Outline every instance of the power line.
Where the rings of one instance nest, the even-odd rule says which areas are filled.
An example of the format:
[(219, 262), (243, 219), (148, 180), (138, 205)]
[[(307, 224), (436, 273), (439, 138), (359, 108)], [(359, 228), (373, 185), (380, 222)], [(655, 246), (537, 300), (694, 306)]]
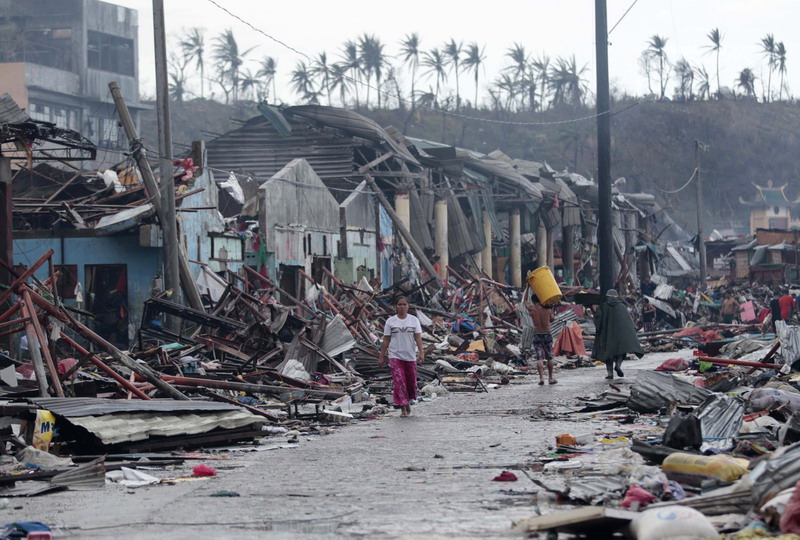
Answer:
[(611, 36), (611, 34), (614, 30), (621, 22), (627, 15), (636, 4), (639, 0), (634, 0), (633, 2), (623, 14), (619, 19), (608, 32), (607, 35)]
[[(575, 123), (598, 118), (608, 114), (612, 116), (625, 111), (648, 100), (641, 100), (630, 106), (618, 111), (607, 111), (567, 120), (538, 122), (517, 122), (480, 118), (417, 104), (416, 106), (434, 112), (461, 119), (494, 124), (524, 126), (542, 126), (561, 125)], [(251, 29), (283, 47), (303, 57), (312, 63), (316, 62), (314, 58), (304, 52), (269, 34), (221, 5), (215, 0), (206, 0), (210, 3)], [(344, 78), (353, 83), (381, 93), (387, 97), (393, 97), (391, 92), (384, 91), (356, 78), (344, 75)], [(408, 106), (408, 102), (398, 94), (398, 101)], [(638, 0), (634, 0), (633, 4), (627, 10), (623, 16), (635, 5)]]

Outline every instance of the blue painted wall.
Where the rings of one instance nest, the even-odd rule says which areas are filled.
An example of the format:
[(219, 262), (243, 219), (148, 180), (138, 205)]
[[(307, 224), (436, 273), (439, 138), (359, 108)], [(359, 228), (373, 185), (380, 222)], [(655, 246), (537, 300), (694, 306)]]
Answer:
[[(129, 320), (137, 329), (140, 323), (143, 304), (151, 295), (154, 279), (161, 274), (160, 248), (140, 248), (138, 235), (94, 237), (73, 237), (61, 239), (56, 237), (38, 238), (14, 238), (14, 263), (29, 265), (34, 262), (49, 249), (54, 250), (53, 263), (57, 265), (77, 265), (79, 282), (84, 286), (84, 298), (87, 294), (85, 274), (87, 265), (122, 264), (127, 265)], [(36, 277), (43, 280), (49, 277), (48, 265), (45, 265), (36, 272)], [(73, 299), (65, 302), (74, 305)]]

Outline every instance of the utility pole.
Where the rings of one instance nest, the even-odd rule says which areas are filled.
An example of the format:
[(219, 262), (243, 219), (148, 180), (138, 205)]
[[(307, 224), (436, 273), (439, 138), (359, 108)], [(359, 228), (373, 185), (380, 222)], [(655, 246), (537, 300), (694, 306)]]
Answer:
[[(138, 168), (150, 198), (150, 202), (155, 208), (159, 223), (162, 229), (162, 235), (166, 238), (166, 228), (164, 224), (168, 221), (165, 205), (165, 197), (161, 197), (161, 189), (156, 182), (145, 153), (140, 141), (134, 124), (117, 82), (113, 81), (108, 85), (124, 130), (131, 144), (132, 154), (137, 163)], [(190, 306), (195, 309), (204, 310), (200, 295), (194, 283), (192, 275), (185, 257), (177, 251), (167, 252), (166, 240), (163, 257), (165, 261), (170, 257), (176, 257), (180, 275), (180, 281), (183, 285), (183, 289)]]
[(601, 295), (614, 286), (613, 261), (611, 199), (610, 142), (610, 109), (608, 59), (607, 11), (606, 0), (595, 0), (596, 20), (596, 30), (597, 106), (598, 174), (599, 203), (598, 222), (599, 280)]
[(700, 170), (700, 160), (699, 155), (704, 146), (699, 140), (695, 140), (695, 172), (697, 215), (697, 230), (699, 250), (700, 278), (701, 286), (705, 286), (707, 275), (706, 249), (703, 234), (702, 218), (703, 204), (702, 184)]
[(156, 76), (157, 110), (158, 115), (160, 186), (164, 211), (164, 219), (161, 223), (165, 248), (164, 264), (165, 268), (165, 290), (173, 290), (171, 301), (181, 304), (181, 295), (179, 265), (180, 247), (177, 227), (173, 171), (173, 161), (166, 51), (166, 44), (163, 0), (153, 0)]

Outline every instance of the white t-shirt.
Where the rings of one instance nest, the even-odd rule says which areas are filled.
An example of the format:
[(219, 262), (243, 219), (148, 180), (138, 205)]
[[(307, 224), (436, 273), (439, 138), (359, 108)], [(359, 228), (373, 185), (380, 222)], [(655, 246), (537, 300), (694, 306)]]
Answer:
[(388, 358), (395, 358), (406, 361), (416, 361), (417, 351), (415, 339), (415, 334), (421, 334), (422, 330), (418, 317), (407, 314), (404, 320), (395, 315), (389, 318), (386, 323), (384, 329), (384, 336), (391, 336), (388, 352)]

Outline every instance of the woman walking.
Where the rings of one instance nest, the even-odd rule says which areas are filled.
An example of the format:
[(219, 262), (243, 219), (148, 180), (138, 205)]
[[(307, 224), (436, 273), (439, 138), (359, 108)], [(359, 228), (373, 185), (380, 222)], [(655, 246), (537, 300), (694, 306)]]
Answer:
[(629, 312), (620, 299), (616, 290), (611, 289), (606, 292), (606, 297), (595, 314), (594, 321), (596, 328), (595, 340), (592, 355), (595, 359), (605, 363), (607, 370), (606, 379), (614, 379), (614, 371), (620, 377), (624, 377), (621, 365), (627, 353), (634, 353), (641, 358), (645, 354), (639, 343), (634, 324)]
[(384, 366), (388, 351), (389, 364), (393, 381), (393, 397), (395, 406), (401, 406), (401, 416), (411, 416), (411, 401), (416, 400), (417, 392), (416, 364), (424, 362), (424, 352), (421, 337), (422, 330), (418, 318), (408, 314), (409, 305), (408, 301), (403, 295), (396, 299), (396, 314), (388, 319), (384, 328), (384, 335), (378, 363), (379, 368)]

